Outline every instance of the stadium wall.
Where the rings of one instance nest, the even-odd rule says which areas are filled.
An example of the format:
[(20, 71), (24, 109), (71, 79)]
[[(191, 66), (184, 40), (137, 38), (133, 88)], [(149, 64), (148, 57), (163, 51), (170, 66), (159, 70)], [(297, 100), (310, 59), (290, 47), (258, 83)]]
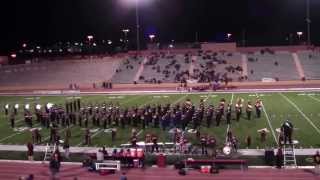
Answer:
[(8, 57), (6, 56), (0, 56), (0, 66), (6, 64), (8, 64)]

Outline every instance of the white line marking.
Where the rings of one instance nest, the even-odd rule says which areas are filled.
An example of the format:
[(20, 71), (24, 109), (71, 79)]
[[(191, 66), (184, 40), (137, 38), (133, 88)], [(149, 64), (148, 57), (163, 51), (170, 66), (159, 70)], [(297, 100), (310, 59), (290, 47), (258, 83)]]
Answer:
[[(24, 131), (22, 132), (18, 132), (10, 135), (1, 139), (0, 142), (2, 142), (15, 136), (18, 135), (22, 134)], [(37, 128), (41, 126), (35, 126), (40, 124), (41, 123), (36, 123), (38, 124), (34, 124), (34, 128)]]
[[(66, 127), (64, 128), (59, 130), (58, 133), (60, 133), (66, 130), (68, 127)], [(50, 135), (48, 136), (41, 141), (44, 142), (50, 138)], [(73, 125), (69, 126), (69, 128), (71, 129), (75, 126)]]
[(230, 104), (234, 103), (233, 102), (234, 97), (234, 93), (232, 93)]
[(314, 100), (318, 102), (320, 102), (320, 99), (317, 98), (309, 95), (307, 96)]
[[(227, 134), (228, 136), (228, 132), (230, 128), (230, 124), (228, 124), (226, 132), (226, 138), (225, 142), (227, 143), (228, 138)], [(234, 93), (232, 93), (231, 100), (230, 99), (230, 104), (232, 104), (234, 97)]]
[[(267, 120), (269, 127), (270, 128), (275, 141), (277, 144), (278, 145), (277, 137), (276, 136), (273, 128), (269, 117), (267, 113), (266, 107), (264, 105), (262, 101), (261, 102), (261, 106), (262, 104), (263, 111)], [(257, 98), (258, 96), (258, 94), (256, 93)]]
[(230, 124), (228, 124), (226, 134), (226, 138), (225, 142), (227, 143), (228, 139), (228, 132), (230, 128)]
[(188, 96), (187, 94), (181, 97), (177, 100), (172, 103), (173, 104), (179, 103), (179, 102)]
[[(94, 138), (95, 137), (99, 134), (105, 130), (103, 129), (101, 130), (100, 130), (90, 136), (90, 138)], [(84, 143), (84, 141), (80, 142), (80, 143), (75, 146), (78, 147)]]
[(16, 132), (18, 133), (11, 134), (11, 135), (1, 139), (0, 142), (2, 142), (14, 136), (21, 134), (23, 132)]
[(320, 129), (312, 122), (310, 118), (307, 117), (295, 103), (291, 101), (288, 97), (281, 93), (279, 93), (282, 97), (288, 101), (291, 105), (295, 107), (298, 112), (305, 118), (316, 131), (320, 134)]

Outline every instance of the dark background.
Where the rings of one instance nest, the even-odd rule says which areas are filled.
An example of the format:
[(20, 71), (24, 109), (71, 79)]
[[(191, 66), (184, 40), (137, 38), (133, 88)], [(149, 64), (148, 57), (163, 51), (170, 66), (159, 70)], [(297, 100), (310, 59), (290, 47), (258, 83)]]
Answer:
[[(173, 39), (177, 42), (194, 42), (198, 31), (199, 41), (220, 41), (224, 39), (225, 33), (229, 32), (233, 34), (233, 40), (241, 43), (243, 31), (246, 33), (246, 45), (275, 45), (288, 44), (289, 33), (293, 33), (295, 40), (297, 31), (306, 32), (306, 0), (150, 0), (140, 5), (141, 35), (141, 40), (144, 44), (147, 40), (147, 35), (153, 33), (157, 34), (157, 41), (167, 42)], [(1, 0), (0, 16), (1, 20), (0, 45), (0, 53), (6, 53), (20, 47), (22, 43), (34, 43), (43, 46), (49, 45), (60, 41), (64, 42), (68, 41), (75, 42), (84, 41), (88, 34), (94, 35), (95, 39), (110, 39), (114, 41), (124, 36), (120, 29), (130, 28), (129, 38), (134, 44), (135, 32), (135, 10), (134, 5), (125, 5), (122, 0), (11, 0), (6, 2)], [(320, 0), (310, 0), (311, 4), (312, 36), (312, 41), (315, 45), (320, 42)]]

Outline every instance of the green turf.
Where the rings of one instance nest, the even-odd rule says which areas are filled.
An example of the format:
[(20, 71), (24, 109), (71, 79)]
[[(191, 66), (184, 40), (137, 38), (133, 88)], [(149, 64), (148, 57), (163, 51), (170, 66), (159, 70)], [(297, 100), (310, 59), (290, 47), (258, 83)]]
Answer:
[[(289, 118), (297, 129), (294, 133), (294, 138), (300, 142), (300, 146), (305, 148), (314, 147), (320, 147), (319, 136), (320, 138), (320, 120), (319, 122), (320, 114), (319, 110), (320, 104), (320, 93), (297, 92), (295, 93), (292, 92), (288, 93), (233, 93), (186, 94), (132, 95), (103, 95), (81, 96), (81, 101), (83, 105), (100, 103), (118, 103), (123, 107), (127, 107), (136, 106), (141, 107), (147, 104), (163, 104), (170, 103), (174, 104), (184, 102), (188, 97), (197, 107), (201, 98), (206, 99), (205, 104), (208, 105), (212, 104), (216, 106), (219, 102), (221, 98), (225, 98), (227, 102), (235, 103), (238, 98), (242, 98), (247, 102), (248, 100), (255, 102), (257, 95), (261, 98), (265, 107), (261, 119), (255, 118), (255, 112), (253, 112), (253, 118), (249, 121), (244, 113), (239, 122), (232, 120), (231, 129), (239, 140), (242, 148), (245, 148), (245, 139), (249, 134), (252, 138), (252, 148), (260, 147), (260, 148), (276, 146), (276, 141), (278, 134), (276, 131), (287, 117)], [(27, 103), (32, 104), (39, 103), (43, 105), (48, 102), (63, 105), (67, 101), (74, 97), (60, 96), (43, 96), (39, 97), (27, 96), (0, 96), (1, 105), (0, 124), (0, 144), (25, 144), (31, 140), (31, 133), (27, 131), (19, 133), (10, 128), (8, 119), (4, 114), (3, 105), (9, 103), (12, 108), (15, 103), (20, 104), (19, 113), (16, 122), (16, 127), (22, 127), (26, 126), (23, 120), (23, 106)], [(128, 142), (131, 134), (132, 127), (127, 127), (124, 129), (118, 128), (117, 138), (115, 142), (111, 142), (111, 135), (102, 131), (98, 133), (92, 139), (93, 146), (98, 146), (105, 145), (109, 147), (117, 146), (120, 144)], [(224, 142), (227, 129), (227, 125), (224, 119), (222, 123), (219, 127), (206, 128), (204, 122), (201, 128), (201, 133), (215, 136), (221, 146)], [(82, 146), (84, 134), (84, 130), (77, 126), (71, 127), (72, 133), (72, 137), (70, 142), (72, 146)], [(142, 141), (146, 133), (153, 133), (159, 136), (160, 141), (170, 141), (171, 137), (166, 131), (149, 127), (140, 133), (139, 137)], [(267, 141), (261, 144), (257, 130), (262, 128), (266, 128), (271, 132), (267, 134)], [(48, 139), (49, 133), (48, 129), (44, 128), (40, 131), (44, 139)], [(60, 129), (60, 136), (64, 138), (65, 129)], [(191, 134), (187, 136), (194, 142), (195, 136)], [(33, 124), (37, 127), (41, 126), (38, 124)], [(138, 132), (142, 129), (138, 127)], [(271, 130), (271, 128), (274, 132), (274, 136)], [(233, 120), (235, 115), (233, 112)]]

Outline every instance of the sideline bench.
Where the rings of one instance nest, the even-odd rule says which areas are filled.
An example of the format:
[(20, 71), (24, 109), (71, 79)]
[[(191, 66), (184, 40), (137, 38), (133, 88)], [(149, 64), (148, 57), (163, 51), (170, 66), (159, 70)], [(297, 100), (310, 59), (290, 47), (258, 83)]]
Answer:
[(99, 163), (95, 163), (96, 167), (97, 172), (98, 171), (103, 170), (113, 170), (120, 171), (121, 169), (121, 165), (120, 161), (106, 161)]

